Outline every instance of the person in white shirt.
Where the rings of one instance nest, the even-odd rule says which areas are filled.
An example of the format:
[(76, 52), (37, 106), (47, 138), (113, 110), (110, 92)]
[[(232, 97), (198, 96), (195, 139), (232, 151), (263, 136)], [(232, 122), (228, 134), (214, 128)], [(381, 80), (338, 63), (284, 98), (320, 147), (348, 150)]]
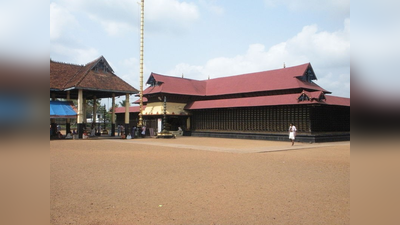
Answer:
[(146, 131), (146, 126), (143, 125), (142, 127), (142, 131), (141, 134), (144, 139)]
[(67, 133), (66, 137), (64, 138), (67, 139), (72, 139), (73, 138), (71, 134), (72, 133)]
[(178, 127), (178, 133), (181, 137), (183, 135), (183, 131), (181, 127)]
[(290, 139), (292, 143), (292, 147), (294, 144), (294, 142), (296, 134), (297, 129), (296, 128), (292, 123), (290, 123), (289, 130), (289, 139)]

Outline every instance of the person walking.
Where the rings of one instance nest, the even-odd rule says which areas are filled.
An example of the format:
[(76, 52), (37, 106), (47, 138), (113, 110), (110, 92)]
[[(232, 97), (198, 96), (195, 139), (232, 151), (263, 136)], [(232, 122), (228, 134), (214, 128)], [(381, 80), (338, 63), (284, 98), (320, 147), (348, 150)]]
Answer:
[(295, 124), (290, 123), (289, 130), (289, 139), (290, 139), (292, 143), (292, 147), (294, 144), (294, 142), (296, 134), (297, 129), (296, 128), (294, 125)]

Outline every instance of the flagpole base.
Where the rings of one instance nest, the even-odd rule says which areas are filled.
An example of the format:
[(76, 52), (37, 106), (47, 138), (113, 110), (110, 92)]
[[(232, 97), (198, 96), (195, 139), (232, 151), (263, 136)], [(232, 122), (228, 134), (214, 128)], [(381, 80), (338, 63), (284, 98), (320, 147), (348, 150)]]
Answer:
[(157, 137), (155, 138), (176, 138), (176, 135), (169, 132), (170, 131), (164, 130), (161, 132), (157, 133)]

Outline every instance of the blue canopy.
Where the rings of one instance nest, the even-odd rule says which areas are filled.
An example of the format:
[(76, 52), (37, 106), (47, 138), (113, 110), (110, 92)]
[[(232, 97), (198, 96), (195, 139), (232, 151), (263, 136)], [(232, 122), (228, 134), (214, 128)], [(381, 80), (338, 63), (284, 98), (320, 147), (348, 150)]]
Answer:
[(50, 101), (50, 118), (75, 118), (77, 114), (77, 113), (72, 103), (73, 102), (65, 101)]

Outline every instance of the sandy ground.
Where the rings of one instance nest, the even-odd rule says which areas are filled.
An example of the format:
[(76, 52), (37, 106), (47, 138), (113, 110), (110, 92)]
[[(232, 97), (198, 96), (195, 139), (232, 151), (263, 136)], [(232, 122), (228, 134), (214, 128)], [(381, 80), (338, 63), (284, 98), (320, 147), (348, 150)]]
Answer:
[(190, 137), (182, 137), (175, 139), (158, 139), (150, 138), (129, 140), (113, 139), (81, 140), (50, 140), (51, 183), (50, 188), (50, 216), (51, 224), (86, 224), (90, 225), (101, 224), (248, 224), (350, 224), (350, 142), (315, 144), (296, 143), (293, 147), (287, 142)]

